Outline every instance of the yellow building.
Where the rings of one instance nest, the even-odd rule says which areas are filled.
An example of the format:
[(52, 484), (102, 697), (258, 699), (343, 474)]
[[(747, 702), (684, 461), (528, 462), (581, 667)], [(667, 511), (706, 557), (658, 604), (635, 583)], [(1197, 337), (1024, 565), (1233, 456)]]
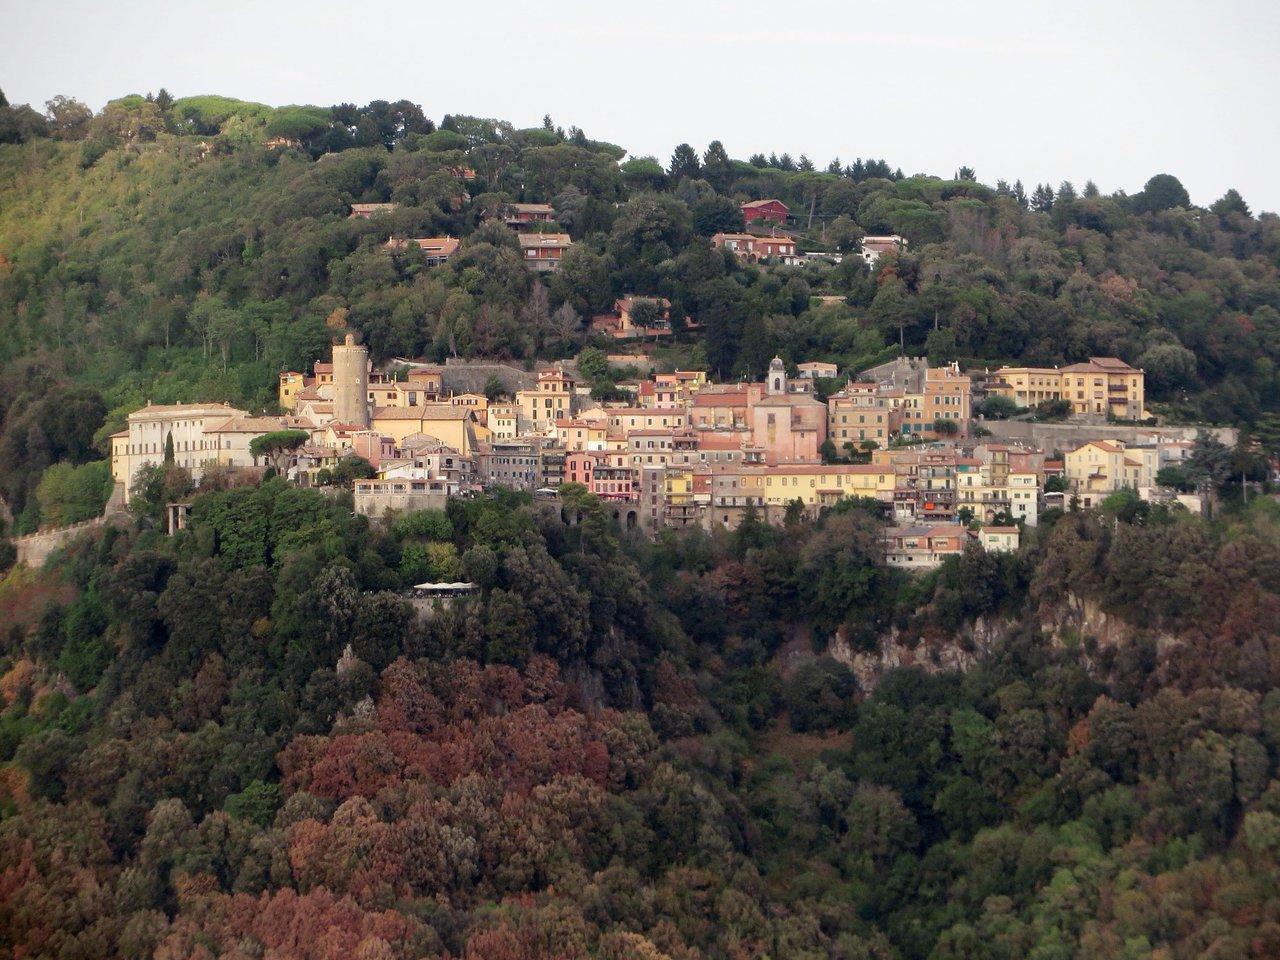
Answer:
[(882, 447), (886, 445), (890, 436), (889, 409), (882, 399), (878, 397), (876, 385), (867, 383), (852, 383), (827, 399), (828, 437), (839, 451), (844, 449), (846, 443), (850, 443), (857, 449), (864, 441), (871, 441)]
[(464, 456), (472, 455), (476, 448), (475, 414), (471, 409), (446, 403), (429, 403), (414, 407), (375, 407), (371, 420), (371, 429), (391, 438), (398, 444), (408, 436), (419, 433), (434, 437)]
[(759, 505), (784, 506), (798, 499), (808, 508), (832, 504), (844, 498), (865, 497), (887, 500), (892, 498), (895, 485), (895, 476), (892, 470), (880, 466), (856, 464), (850, 465), (781, 464), (770, 467), (744, 467), (739, 470), (741, 494)]
[(1017, 526), (982, 526), (978, 532), (978, 541), (987, 552), (1017, 552), (1020, 541), (1020, 532)]
[(515, 404), (494, 404), (487, 409), (487, 426), (490, 430), (491, 438), (495, 440), (503, 440), (516, 439), (519, 434), (519, 406)]
[(172, 447), (174, 463), (190, 471), (194, 480), (199, 480), (205, 465), (219, 458), (213, 439), (205, 434), (208, 427), (226, 422), (230, 418), (247, 416), (246, 412), (220, 403), (200, 404), (148, 405), (128, 415), (126, 429), (111, 436), (113, 480), (122, 485), (126, 501), (131, 497), (133, 481), (141, 467), (164, 464), (167, 447)]
[(566, 419), (572, 414), (574, 382), (562, 370), (552, 370), (539, 374), (536, 385), (533, 389), (516, 391), (516, 401), (520, 414), (522, 427), (526, 425), (531, 432), (543, 432), (553, 429), (557, 420)]
[(1091, 357), (1087, 363), (1074, 364), (1058, 368), (1004, 367), (996, 371), (995, 378), (987, 387), (990, 393), (1007, 397), (1020, 407), (1030, 407), (1046, 401), (1060, 399), (1069, 402), (1073, 415), (1109, 415), (1118, 419), (1140, 420), (1145, 418), (1145, 379), (1143, 371), (1113, 357)]
[(1071, 493), (1079, 498), (1081, 506), (1088, 508), (1096, 506), (1109, 494), (1125, 488), (1139, 491), (1152, 486), (1158, 469), (1158, 451), (1153, 447), (1128, 447), (1120, 440), (1105, 441), (1089, 441), (1066, 454), (1064, 460), (1064, 474)]
[(477, 422), (481, 424), (487, 424), (487, 413), (489, 406), (489, 400), (484, 394), (470, 393), (451, 394), (448, 401), (453, 405), (469, 408), (475, 413)]
[(677, 409), (657, 408), (626, 407), (606, 409), (607, 418), (606, 422), (611, 436), (624, 438), (633, 431), (644, 430), (670, 430), (681, 429), (686, 425), (687, 417), (685, 411)]
[(556, 422), (556, 435), (558, 443), (567, 451), (604, 450), (608, 436), (605, 423), (598, 421), (590, 421), (579, 418), (571, 420), (561, 420)]
[(284, 371), (279, 376), (278, 401), (281, 409), (287, 411), (293, 411), (297, 403), (297, 396), (305, 387), (305, 378), (303, 374), (293, 371)]
[(669, 469), (664, 472), (664, 521), (669, 526), (681, 528), (693, 525), (698, 522), (710, 499), (708, 479), (704, 473), (700, 484), (698, 477), (692, 469)]

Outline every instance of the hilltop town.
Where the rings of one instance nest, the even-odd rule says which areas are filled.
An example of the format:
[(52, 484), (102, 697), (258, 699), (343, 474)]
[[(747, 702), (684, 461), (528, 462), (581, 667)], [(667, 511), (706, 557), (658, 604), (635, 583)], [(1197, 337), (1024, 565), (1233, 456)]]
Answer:
[[(1016, 550), (1021, 528), (1036, 526), (1043, 510), (1093, 508), (1118, 491), (1200, 512), (1203, 497), (1168, 483), (1195, 450), (1195, 431), (1157, 426), (1145, 413), (1143, 371), (1109, 356), (1059, 368), (1010, 367), (963, 372), (956, 363), (932, 367), (924, 357), (903, 357), (851, 375), (825, 362), (805, 362), (790, 371), (775, 357), (763, 381), (713, 382), (703, 370), (673, 370), (619, 382), (625, 400), (599, 402), (565, 362), (528, 371), (499, 363), (436, 364), (402, 359), (376, 370), (365, 347), (349, 335), (307, 374), (286, 370), (279, 377), (279, 416), (256, 415), (221, 404), (149, 405), (129, 415), (127, 428), (112, 437), (112, 473), (127, 503), (140, 470), (171, 462), (199, 481), (208, 468), (261, 474), (269, 467), (304, 487), (331, 487), (335, 477), (351, 477), (356, 512), (383, 520), (500, 486), (555, 499), (564, 484), (577, 484), (604, 501), (620, 526), (655, 536), (664, 528), (735, 528), (749, 513), (776, 525), (860, 497), (877, 503), (884, 514), (887, 562), (906, 568), (932, 568), (976, 542), (988, 550)], [(263, 452), (265, 439), (292, 434), (286, 451)], [(987, 407), (1015, 412), (1013, 419), (992, 419), (974, 412)], [(1027, 417), (1048, 407), (1062, 414), (1051, 422)], [(609, 361), (627, 366), (644, 357), (617, 355)]]
[[(495, 30), (493, 15), (420, 4), (377, 11), (429, 57), (352, 56), (352, 10), (227, 4), (199, 19), (13, 4), (7, 92), (45, 105), (0, 101), (0, 958), (111, 960), (1270, 960), (1280, 957), (1280, 222), (1264, 157), (1275, 135), (1241, 87), (1274, 85), (1265, 12), (1162, 8), (1112, 24), (1023, 5), (1005, 11), (825, 4), (816, 9), (691, 6), (660, 28), (650, 7), (526, 9), (519, 31)], [(1067, 81), (1092, 125), (1070, 136), (1027, 133)], [(347, 91), (420, 91), (428, 99), (285, 103)], [(275, 105), (185, 89), (254, 83)], [(100, 109), (45, 88), (57, 75), (80, 88)], [(174, 84), (105, 101), (109, 85)], [(587, 80), (557, 90), (562, 61)]]

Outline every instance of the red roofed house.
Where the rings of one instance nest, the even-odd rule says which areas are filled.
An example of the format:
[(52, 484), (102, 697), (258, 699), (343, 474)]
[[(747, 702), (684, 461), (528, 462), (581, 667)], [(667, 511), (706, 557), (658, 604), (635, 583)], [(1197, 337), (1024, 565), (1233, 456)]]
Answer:
[(795, 241), (789, 237), (784, 236), (772, 237), (741, 233), (716, 233), (711, 238), (712, 246), (718, 249), (729, 249), (738, 258), (753, 263), (768, 259), (776, 259), (791, 266), (802, 262), (797, 253)]
[(375, 215), (393, 212), (399, 207), (397, 203), (353, 203), (351, 207), (351, 212), (348, 219), (369, 219)]
[[(672, 332), (670, 321), (670, 301), (664, 298), (629, 295), (615, 300), (613, 314), (593, 318), (592, 326), (599, 331), (616, 339), (630, 339), (648, 337), (670, 336)], [(657, 309), (652, 311), (651, 324), (636, 321), (631, 314), (635, 304), (648, 302)]]
[(750, 223), (754, 221), (767, 221), (779, 224), (785, 223), (789, 213), (788, 207), (778, 199), (763, 199), (746, 202), (741, 205), (742, 214), (745, 222)]
[(403, 250), (408, 248), (410, 244), (415, 244), (422, 250), (426, 263), (431, 266), (438, 266), (444, 263), (458, 250), (460, 240), (450, 237), (434, 237), (430, 238), (398, 239), (394, 238), (388, 240), (386, 244), (387, 248), (395, 250)]
[(513, 203), (506, 206), (504, 215), (507, 225), (516, 229), (532, 223), (538, 223), (553, 222), (555, 215), (554, 209), (550, 204), (540, 203), (529, 204), (521, 203)]
[(557, 270), (564, 252), (572, 246), (572, 242), (568, 234), (556, 233), (519, 233), (518, 240), (527, 266), (540, 272)]

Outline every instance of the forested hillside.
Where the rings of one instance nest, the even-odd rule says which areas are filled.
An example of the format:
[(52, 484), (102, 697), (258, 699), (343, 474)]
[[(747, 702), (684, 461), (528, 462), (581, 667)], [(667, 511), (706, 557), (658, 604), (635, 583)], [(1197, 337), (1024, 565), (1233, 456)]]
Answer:
[[(1269, 500), (1213, 524), (1156, 508), (1047, 518), (1019, 556), (971, 552), (914, 581), (878, 558), (878, 520), (855, 504), (782, 531), (749, 521), (733, 535), (670, 534), (651, 546), (621, 545), (597, 502), (568, 490), (577, 526), (518, 498), (455, 503), (380, 530), (316, 493), (273, 482), (199, 497), (189, 529), (171, 539), (143, 526), (84, 539), (43, 573), (12, 574), (0, 588), (6, 631), (0, 673), (0, 942), (8, 955), (38, 958), (465, 957), (475, 960), (722, 958), (928, 960), (1152, 960), (1273, 957), (1280, 953), (1280, 516)], [(988, 647), (964, 675), (923, 665), (889, 671), (872, 690), (825, 652), (829, 637), (869, 652), (887, 630), (940, 656)], [(421, 621), (393, 591), (423, 573), (482, 583), (480, 597)], [(1070, 611), (1084, 603), (1133, 628), (1120, 645), (1074, 631)]]
[[(380, 360), (393, 355), (549, 357), (574, 353), (587, 337), (582, 323), (624, 293), (661, 294), (701, 326), (682, 353), (725, 376), (759, 371), (776, 351), (791, 361), (828, 358), (856, 368), (898, 348), (971, 362), (1071, 363), (1092, 354), (1114, 355), (1147, 368), (1150, 396), (1188, 415), (1248, 423), (1275, 409), (1280, 392), (1280, 219), (1255, 215), (1233, 190), (1206, 210), (1193, 207), (1177, 178), (1158, 174), (1137, 196), (1101, 195), (1093, 185), (983, 185), (965, 168), (953, 178), (903, 174), (881, 160), (815, 164), (802, 155), (733, 160), (714, 138), (702, 154), (682, 143), (664, 163), (553, 125), (520, 130), (503, 121), (446, 115), (438, 127), (414, 103), (275, 108), (217, 97), (157, 98), (124, 97), (95, 116), (73, 100), (51, 102), (47, 119), (29, 108), (0, 107), (0, 357), (30, 358), (103, 392), (109, 409), (150, 399), (226, 399), (268, 404), (280, 368), (301, 367), (322, 353), (335, 328), (359, 331)], [(910, 243), (904, 256), (883, 258), (872, 276), (856, 256), (840, 264), (761, 270), (709, 249), (715, 231), (742, 229), (741, 201), (771, 196), (787, 202), (803, 249), (849, 252), (864, 234), (899, 233)], [(512, 233), (486, 221), (508, 201), (550, 202), (576, 246), (543, 288), (523, 266)], [(382, 244), (390, 236), (461, 236), (463, 251), (444, 267), (428, 269), (414, 253), (390, 253)], [(376, 220), (347, 220), (350, 202), (397, 202), (399, 210)], [(845, 301), (816, 308), (813, 294), (841, 295)]]
[[(303, 490), (276, 476), (242, 487), (210, 470), (196, 491), (181, 471), (153, 466), (140, 475), (130, 517), (83, 535), (39, 571), (0, 563), (0, 955), (34, 959), (314, 960), (1260, 960), (1280, 956), (1280, 515), (1273, 497), (1223, 489), (1211, 520), (1116, 492), (1095, 511), (1045, 510), (1014, 553), (969, 549), (925, 574), (886, 565), (880, 507), (854, 499), (775, 529), (750, 514), (735, 531), (666, 530), (654, 542), (622, 534), (598, 500), (570, 483), (554, 505), (503, 491), (375, 524), (356, 514), (350, 492)], [(1235, 192), (1200, 210), (1171, 175), (1158, 173), (1137, 196), (1102, 195), (1091, 185), (984, 185), (966, 168), (950, 179), (903, 173), (882, 159), (816, 165), (788, 154), (732, 160), (717, 141), (658, 162), (548, 121), (532, 130), (456, 114), (434, 121), (412, 102), (283, 108), (162, 92), (91, 110), (61, 97), (44, 112), (0, 102), (0, 494), (29, 530), (47, 483), (66, 523), (110, 480), (100, 463), (105, 436), (143, 401), (224, 400), (270, 408), (279, 370), (309, 366), (341, 331), (360, 333), (379, 362), (395, 356), (567, 358), (593, 342), (586, 321), (626, 293), (669, 297), (679, 330), (662, 358), (757, 378), (767, 359), (830, 360), (854, 370), (906, 350), (964, 363), (1064, 363), (1103, 353), (1144, 366), (1152, 405), (1165, 418), (1240, 423), (1271, 445), (1280, 435), (1280, 218), (1253, 214)], [(839, 265), (750, 266), (710, 247), (713, 232), (742, 229), (742, 200), (782, 198), (803, 249), (849, 253)], [(555, 274), (531, 274), (499, 213), (510, 202), (550, 202), (574, 245)], [(416, 610), (403, 594), (421, 581), (476, 583), (478, 590), (449, 609)], [(438, 267), (387, 239), (459, 236), (460, 252)], [(909, 244), (868, 268), (856, 253), (861, 236), (896, 232)], [(169, 537), (158, 523), (168, 502), (193, 498), (189, 526)], [(384, 217), (349, 219), (360, 202), (397, 202)]]

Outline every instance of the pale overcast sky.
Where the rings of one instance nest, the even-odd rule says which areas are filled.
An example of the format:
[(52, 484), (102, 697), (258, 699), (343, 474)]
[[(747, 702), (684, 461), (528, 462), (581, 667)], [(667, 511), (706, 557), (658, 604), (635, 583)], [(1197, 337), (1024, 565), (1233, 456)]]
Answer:
[(488, 116), (530, 127), (549, 112), (559, 124), (667, 161), (675, 144), (686, 140), (700, 150), (717, 137), (736, 158), (759, 152), (805, 153), (821, 167), (832, 158), (881, 157), (905, 171), (949, 175), (962, 164), (974, 167), (982, 181), (1095, 181), (1103, 191), (1137, 191), (1151, 174), (1169, 171), (1182, 179), (1195, 203), (1206, 204), (1235, 186), (1255, 210), (1280, 210), (1280, 3), (1275, 0), (1018, 2), (867, 3), (856, 0), (691, 0), (617, 4), (596, 0), (377, 3), (114, 0), (0, 0), (0, 85), (11, 102), (39, 104), (61, 92), (99, 107), (115, 96), (167, 87), (175, 96), (217, 93), (274, 104), (411, 99), (438, 121), (446, 111)]

